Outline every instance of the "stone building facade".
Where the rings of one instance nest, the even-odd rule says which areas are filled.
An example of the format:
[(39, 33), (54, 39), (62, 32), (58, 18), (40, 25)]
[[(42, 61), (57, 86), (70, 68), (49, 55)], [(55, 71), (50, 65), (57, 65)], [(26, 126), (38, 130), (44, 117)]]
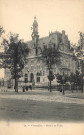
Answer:
[[(35, 82), (35, 84), (43, 83), (43, 84), (48, 82), (48, 77), (47, 79), (48, 74), (48, 70), (45, 64), (46, 63), (42, 63), (44, 62), (40, 60), (37, 58), (41, 56), (40, 55), (41, 50), (44, 46), (48, 46), (53, 43), (54, 43), (56, 47), (58, 47), (59, 50), (61, 54), (61, 63), (58, 67), (56, 64), (53, 68), (53, 73), (56, 74), (58, 73), (63, 74), (63, 72), (66, 74), (70, 74), (72, 72), (76, 73), (75, 72), (77, 68), (77, 63), (74, 59), (73, 61), (73, 52), (71, 51), (70, 42), (67, 35), (66, 35), (64, 30), (61, 32), (63, 33), (61, 33), (57, 31), (49, 33), (49, 36), (43, 37), (44, 38), (39, 38), (38, 31), (38, 24), (36, 18), (36, 16), (34, 19), (32, 31), (32, 36), (31, 34), (32, 40), (28, 42), (27, 41), (28, 46), (30, 49), (31, 50), (29, 55), (28, 58), (28, 63), (25, 67), (23, 71), (23, 81), (26, 75), (28, 77), (28, 81), (30, 81), (34, 80)], [(53, 83), (56, 83), (56, 79), (55, 80), (54, 78)]]
[[(63, 72), (66, 74), (70, 74), (72, 72), (76, 73), (75, 72), (77, 68), (77, 63), (74, 59), (73, 61), (73, 51), (71, 49), (70, 42), (67, 35), (66, 34), (64, 30), (61, 32), (56, 31), (54, 32), (49, 33), (49, 35), (45, 37), (41, 38), (39, 38), (38, 29), (38, 24), (35, 16), (32, 29), (32, 36), (31, 34), (32, 40), (27, 42), (29, 49), (30, 47), (30, 52), (28, 57), (27, 59), (28, 63), (25, 66), (25, 67), (22, 72), (22, 78), (21, 76), (20, 80), (23, 81), (26, 79), (31, 82), (34, 81), (36, 85), (48, 83), (48, 77), (47, 79), (48, 73), (48, 71), (46, 65), (42, 61), (37, 58), (41, 56), (40, 55), (41, 50), (44, 46), (48, 46), (53, 43), (54, 43), (56, 47), (58, 47), (59, 50), (61, 54), (61, 63), (58, 67), (56, 64), (53, 68), (53, 73), (56, 74), (58, 73), (63, 74)], [(53, 81), (53, 83), (56, 83), (56, 77)], [(8, 77), (7, 71), (6, 70), (5, 75), (7, 74)]]

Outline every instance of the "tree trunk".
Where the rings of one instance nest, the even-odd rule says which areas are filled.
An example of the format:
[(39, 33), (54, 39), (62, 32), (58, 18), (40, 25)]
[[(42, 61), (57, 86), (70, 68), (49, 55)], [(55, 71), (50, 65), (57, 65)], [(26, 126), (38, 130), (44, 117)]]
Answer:
[[(52, 92), (51, 85), (51, 79), (49, 79), (50, 84), (49, 88), (50, 92)], [(50, 71), (51, 71), (49, 67), (49, 78), (50, 76)]]
[(51, 83), (51, 79), (50, 82), (50, 92), (52, 92)]
[(73, 92), (73, 85), (71, 85), (70, 84), (71, 88), (72, 94)]
[(82, 93), (84, 89), (84, 83), (83, 86)]
[(65, 94), (64, 89), (64, 83), (62, 86), (63, 96)]
[(77, 86), (77, 93), (78, 91), (78, 84)]
[(82, 82), (81, 87), (81, 92), (83, 93), (84, 86), (83, 81), (83, 75), (81, 81), (82, 81), (81, 84)]
[(82, 93), (83, 93), (84, 85), (82, 83), (81, 92)]
[(15, 77), (15, 92), (18, 92), (18, 77)]

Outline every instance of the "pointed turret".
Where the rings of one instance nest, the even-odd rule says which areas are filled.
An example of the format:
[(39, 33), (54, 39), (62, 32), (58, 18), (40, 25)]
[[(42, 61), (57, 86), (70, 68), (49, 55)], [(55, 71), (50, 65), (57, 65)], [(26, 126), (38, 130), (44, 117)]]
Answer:
[(33, 36), (38, 36), (38, 24), (36, 18), (37, 17), (34, 17), (33, 28), (33, 33), (32, 31)]
[(34, 48), (36, 49), (36, 53), (37, 55), (38, 45), (39, 36), (38, 33), (38, 24), (36, 18), (37, 17), (34, 17), (33, 28), (32, 29), (33, 31), (31, 37), (32, 35), (32, 39), (34, 46)]

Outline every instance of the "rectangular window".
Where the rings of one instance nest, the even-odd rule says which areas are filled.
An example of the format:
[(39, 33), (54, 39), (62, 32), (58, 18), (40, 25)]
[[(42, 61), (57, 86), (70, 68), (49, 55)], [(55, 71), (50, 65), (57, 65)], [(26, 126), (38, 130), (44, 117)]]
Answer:
[(37, 82), (40, 82), (40, 77), (37, 77)]

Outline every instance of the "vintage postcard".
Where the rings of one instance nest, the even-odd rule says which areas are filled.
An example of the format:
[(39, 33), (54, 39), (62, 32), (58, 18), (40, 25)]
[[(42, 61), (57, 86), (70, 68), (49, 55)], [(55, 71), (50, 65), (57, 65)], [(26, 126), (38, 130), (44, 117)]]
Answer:
[(27, 135), (25, 134), (34, 135), (84, 135), (84, 1), (82, 0), (18, 0), (0, 0), (0, 135)]

